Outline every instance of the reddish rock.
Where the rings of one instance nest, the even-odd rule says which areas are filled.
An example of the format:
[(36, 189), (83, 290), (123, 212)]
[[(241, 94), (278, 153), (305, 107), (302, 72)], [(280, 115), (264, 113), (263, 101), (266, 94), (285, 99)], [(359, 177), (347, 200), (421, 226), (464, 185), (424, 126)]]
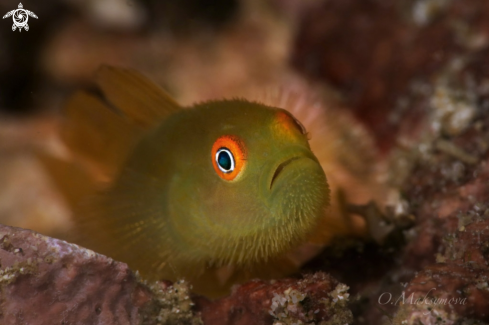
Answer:
[(465, 318), (489, 322), (489, 260), (488, 256), (489, 238), (489, 220), (482, 220), (470, 224), (462, 231), (453, 233), (451, 238), (447, 239), (444, 246), (445, 252), (437, 256), (438, 264), (433, 264), (423, 269), (408, 285), (402, 297), (398, 297), (400, 306), (401, 299), (404, 304), (396, 316), (399, 322), (405, 321), (409, 324), (415, 324), (420, 321), (426, 324), (436, 324), (437, 318), (441, 316), (444, 320), (450, 319), (455, 321)]
[(489, 4), (486, 0), (418, 1), (333, 0), (324, 2), (321, 7), (313, 8), (303, 17), (292, 57), (293, 66), (314, 79), (327, 82), (337, 88), (345, 101), (358, 117), (371, 127), (381, 147), (387, 150), (397, 139), (392, 135), (402, 131), (414, 133), (424, 113), (430, 107), (429, 98), (434, 93), (434, 84), (441, 75), (456, 71), (454, 78), (461, 84), (465, 84), (471, 77), (480, 82), (488, 72), (487, 62), (489, 33)]
[(205, 324), (224, 325), (271, 324), (275, 321), (281, 324), (297, 323), (316, 324), (329, 321), (329, 324), (346, 324), (352, 322), (352, 314), (347, 307), (348, 295), (348, 287), (326, 274), (320, 272), (313, 275), (305, 275), (303, 280), (285, 279), (268, 282), (259, 280), (255, 280), (235, 288), (230, 296), (213, 302), (200, 299), (198, 306)]
[(144, 283), (124, 264), (73, 244), (41, 235), (28, 230), (0, 225), (0, 325), (17, 324), (35, 324), (41, 325), (64, 324), (177, 324), (201, 324), (199, 317), (193, 315), (187, 287), (180, 283), (172, 285), (165, 283), (156, 284), (149, 286)]
[[(488, 69), (489, 19), (489, 2), (482, 0), (420, 1), (330, 0), (311, 10), (303, 17), (291, 61), (297, 69), (316, 80), (331, 84), (340, 92), (345, 103), (370, 129), (385, 153), (403, 151), (402, 157), (390, 157), (399, 164), (391, 168), (391, 177), (409, 206), (409, 212), (416, 217), (415, 227), (403, 232), (407, 245), (403, 248), (392, 246), (377, 249), (397, 252), (391, 264), (377, 264), (375, 251), (356, 252), (344, 268), (341, 255), (325, 268), (316, 262), (315, 268), (330, 271), (341, 281), (352, 287), (352, 295), (359, 294), (361, 298), (353, 309), (357, 323), (377, 323), (383, 317), (397, 324), (452, 324), (463, 320), (488, 321), (489, 300), (487, 282), (489, 258), (487, 233), (489, 210), (489, 112)], [(409, 303), (381, 305), (378, 298), (385, 292), (396, 298), (403, 293), (406, 297), (446, 297), (467, 300), (463, 303), (426, 305)], [(362, 269), (365, 274), (377, 274), (382, 265), (382, 277), (367, 276), (363, 278), (356, 277), (357, 270)], [(333, 270), (339, 266), (344, 274), (338, 276)], [(399, 134), (408, 142), (399, 142)]]
[(1, 261), (0, 282), (1, 287), (0, 324), (6, 324), (107, 324), (140, 324), (139, 309), (152, 300), (150, 291), (138, 282), (133, 272), (128, 269), (127, 265), (69, 243), (37, 234), (28, 230), (0, 226), (0, 257)]
[(412, 231), (414, 235), (404, 251), (401, 266), (412, 271), (417, 271), (416, 276), (410, 280), (404, 292), (407, 302), (397, 311), (396, 320), (410, 324), (436, 324), (441, 318), (449, 324), (464, 319), (471, 319), (489, 322), (489, 291), (488, 287), (489, 271), (489, 204), (489, 157), (486, 146), (480, 144), (487, 141), (487, 130), (489, 123), (489, 113), (480, 113), (470, 126), (458, 135), (446, 139), (461, 152), (469, 153), (477, 159), (474, 163), (462, 162), (460, 157), (452, 152), (433, 146), (428, 155), (416, 163), (410, 176), (403, 186), (403, 190), (417, 217), (417, 225)]
[(276, 321), (289, 322), (301, 321), (306, 323), (328, 321), (332, 324), (344, 324), (352, 321), (352, 314), (347, 307), (348, 297), (348, 287), (323, 273), (305, 275), (303, 279), (286, 279), (269, 282), (256, 280), (235, 288), (231, 296), (214, 301), (210, 301), (203, 297), (191, 296), (186, 282), (170, 283), (165, 281), (153, 284), (144, 282), (124, 264), (73, 244), (41, 235), (28, 230), (0, 225), (0, 324), (37, 324), (41, 325), (64, 324), (145, 324), (150, 325), (179, 324), (197, 325), (202, 323), (215, 325), (226, 324), (271, 324)]

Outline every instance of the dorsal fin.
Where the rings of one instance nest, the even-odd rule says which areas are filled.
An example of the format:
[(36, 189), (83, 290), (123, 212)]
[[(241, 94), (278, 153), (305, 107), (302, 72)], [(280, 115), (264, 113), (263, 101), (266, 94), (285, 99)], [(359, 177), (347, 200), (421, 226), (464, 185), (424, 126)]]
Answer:
[(72, 96), (66, 105), (66, 119), (62, 125), (61, 134), (63, 140), (71, 152), (79, 158), (87, 161), (92, 173), (97, 180), (102, 180), (106, 181), (112, 179), (120, 168), (123, 162), (137, 140), (139, 139), (143, 132), (142, 128), (129, 122), (122, 116), (109, 107), (100, 97), (91, 93), (84, 91), (79, 91)]
[(157, 125), (169, 115), (182, 108), (162, 89), (136, 71), (108, 66), (103, 66), (95, 73), (95, 84), (91, 89), (79, 91), (72, 96), (66, 106), (66, 119), (62, 129), (62, 138), (72, 152), (80, 159), (87, 160), (91, 173), (99, 180), (110, 181), (118, 172), (127, 156), (145, 131)]
[(122, 113), (137, 124), (144, 127), (149, 127), (159, 122), (167, 116), (177, 111), (181, 108), (165, 91), (150, 80), (136, 71), (132, 70), (107, 66), (103, 66), (96, 72), (95, 79), (96, 83), (105, 97), (105, 99), (115, 107), (121, 110)]

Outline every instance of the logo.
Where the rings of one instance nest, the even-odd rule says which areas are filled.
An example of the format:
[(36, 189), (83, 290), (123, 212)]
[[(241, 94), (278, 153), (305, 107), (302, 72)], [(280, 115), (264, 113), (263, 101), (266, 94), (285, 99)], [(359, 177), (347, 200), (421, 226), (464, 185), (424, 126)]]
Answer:
[(29, 29), (29, 27), (27, 23), (28, 21), (28, 17), (30, 16), (37, 19), (38, 17), (31, 11), (23, 9), (23, 5), (19, 2), (18, 8), (9, 12), (3, 16), (3, 19), (7, 18), (11, 16), (13, 17), (13, 21), (12, 30), (15, 31), (18, 27), (18, 29), (20, 33), (23, 27), (27, 32)]

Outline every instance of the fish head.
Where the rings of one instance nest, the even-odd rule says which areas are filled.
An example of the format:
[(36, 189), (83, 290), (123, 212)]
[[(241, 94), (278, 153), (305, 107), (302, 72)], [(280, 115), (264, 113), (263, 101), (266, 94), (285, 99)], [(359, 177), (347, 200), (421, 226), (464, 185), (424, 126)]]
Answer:
[(311, 151), (304, 127), (287, 111), (241, 100), (202, 103), (192, 109), (199, 114), (188, 114), (188, 118), (173, 124), (182, 124), (178, 137), (172, 153), (173, 162), (171, 187), (168, 192), (168, 201), (172, 222), (182, 240), (190, 245), (199, 245), (199, 256), (206, 255), (213, 260), (219, 259), (225, 263), (238, 263), (261, 259), (280, 254), (300, 241), (313, 229), (329, 202), (329, 192), (326, 177), (317, 159)]

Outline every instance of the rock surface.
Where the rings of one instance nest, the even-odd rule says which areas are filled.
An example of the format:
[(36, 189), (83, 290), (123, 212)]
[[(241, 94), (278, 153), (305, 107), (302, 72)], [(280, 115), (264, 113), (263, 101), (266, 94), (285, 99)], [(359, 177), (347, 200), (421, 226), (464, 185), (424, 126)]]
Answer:
[[(411, 325), (421, 321), (425, 324), (435, 324), (440, 317), (450, 324), (463, 319), (471, 319), (489, 322), (489, 290), (488, 286), (489, 270), (489, 182), (489, 157), (485, 146), (480, 144), (487, 141), (487, 128), (489, 121), (488, 113), (479, 115), (470, 127), (461, 134), (450, 138), (449, 142), (461, 152), (470, 153), (477, 159), (475, 163), (462, 162), (458, 156), (435, 147), (430, 150), (430, 154), (418, 161), (404, 187), (407, 198), (415, 208), (418, 225), (410, 231), (413, 236), (406, 248), (402, 262), (405, 269), (418, 271), (405, 290), (405, 297), (411, 299), (397, 313), (396, 318), (400, 323), (405, 320)], [(411, 302), (419, 299), (419, 303)]]
[[(310, 77), (333, 85), (356, 115), (374, 130), (379, 145), (385, 150), (393, 145), (397, 134), (401, 131), (412, 133), (419, 127), (420, 115), (431, 109), (429, 99), (446, 76), (450, 78), (450, 86), (459, 89), (458, 98), (467, 97), (467, 89), (471, 93), (470, 85), (482, 86), (488, 69), (486, 64), (489, 36), (489, 4), (483, 0), (425, 0), (377, 1), (334, 0), (322, 2), (307, 12), (302, 20), (291, 61), (296, 68)], [(449, 103), (444, 104), (445, 109), (450, 109)]]
[(319, 272), (313, 275), (305, 275), (304, 280), (286, 279), (269, 282), (255, 280), (235, 288), (230, 296), (213, 302), (201, 301), (198, 306), (202, 313), (205, 324), (233, 324), (237, 325), (256, 324), (339, 324), (347, 324), (353, 321), (351, 311), (347, 308), (347, 304), (349, 295), (347, 286), (338, 282), (327, 274)]
[(157, 324), (156, 319), (159, 303), (157, 295), (146, 285), (124, 264), (69, 243), (48, 237), (24, 229), (0, 226), (0, 258), (1, 262), (0, 277), (0, 324), (37, 324), (42, 325), (65, 324), (140, 324), (144, 319), (146, 324)]
[(4, 325), (15, 324), (37, 324), (41, 325), (64, 324), (188, 324), (192, 325), (203, 324), (291, 324), (295, 323), (344, 324), (352, 321), (352, 314), (347, 307), (348, 297), (348, 287), (323, 273), (307, 275), (302, 279), (285, 279), (271, 282), (255, 281), (237, 287), (229, 297), (214, 301), (210, 301), (203, 297), (191, 296), (188, 285), (184, 282), (173, 283), (161, 282), (150, 284), (145, 282), (125, 264), (70, 243), (44, 236), (28, 230), (0, 225), (0, 323)]
[[(376, 137), (378, 146), (392, 159), (390, 181), (400, 189), (409, 213), (415, 217), (415, 226), (401, 234), (407, 246), (374, 247), (370, 245), (359, 245), (359, 251), (349, 250), (339, 255), (325, 254), (309, 266), (315, 270), (326, 270), (351, 287), (351, 295), (359, 298), (352, 307), (355, 319), (360, 324), (455, 324), (488, 322), (489, 298), (486, 286), (489, 258), (487, 251), (489, 184), (489, 112), (488, 69), (487, 60), (489, 47), (488, 2), (480, 0), (463, 0), (377, 1), (331, 0), (319, 4), (304, 15), (291, 61), (296, 68), (313, 79), (334, 86), (346, 104)], [(359, 278), (357, 269), (362, 269), (365, 275)], [(389, 296), (394, 300), (386, 302)]]

